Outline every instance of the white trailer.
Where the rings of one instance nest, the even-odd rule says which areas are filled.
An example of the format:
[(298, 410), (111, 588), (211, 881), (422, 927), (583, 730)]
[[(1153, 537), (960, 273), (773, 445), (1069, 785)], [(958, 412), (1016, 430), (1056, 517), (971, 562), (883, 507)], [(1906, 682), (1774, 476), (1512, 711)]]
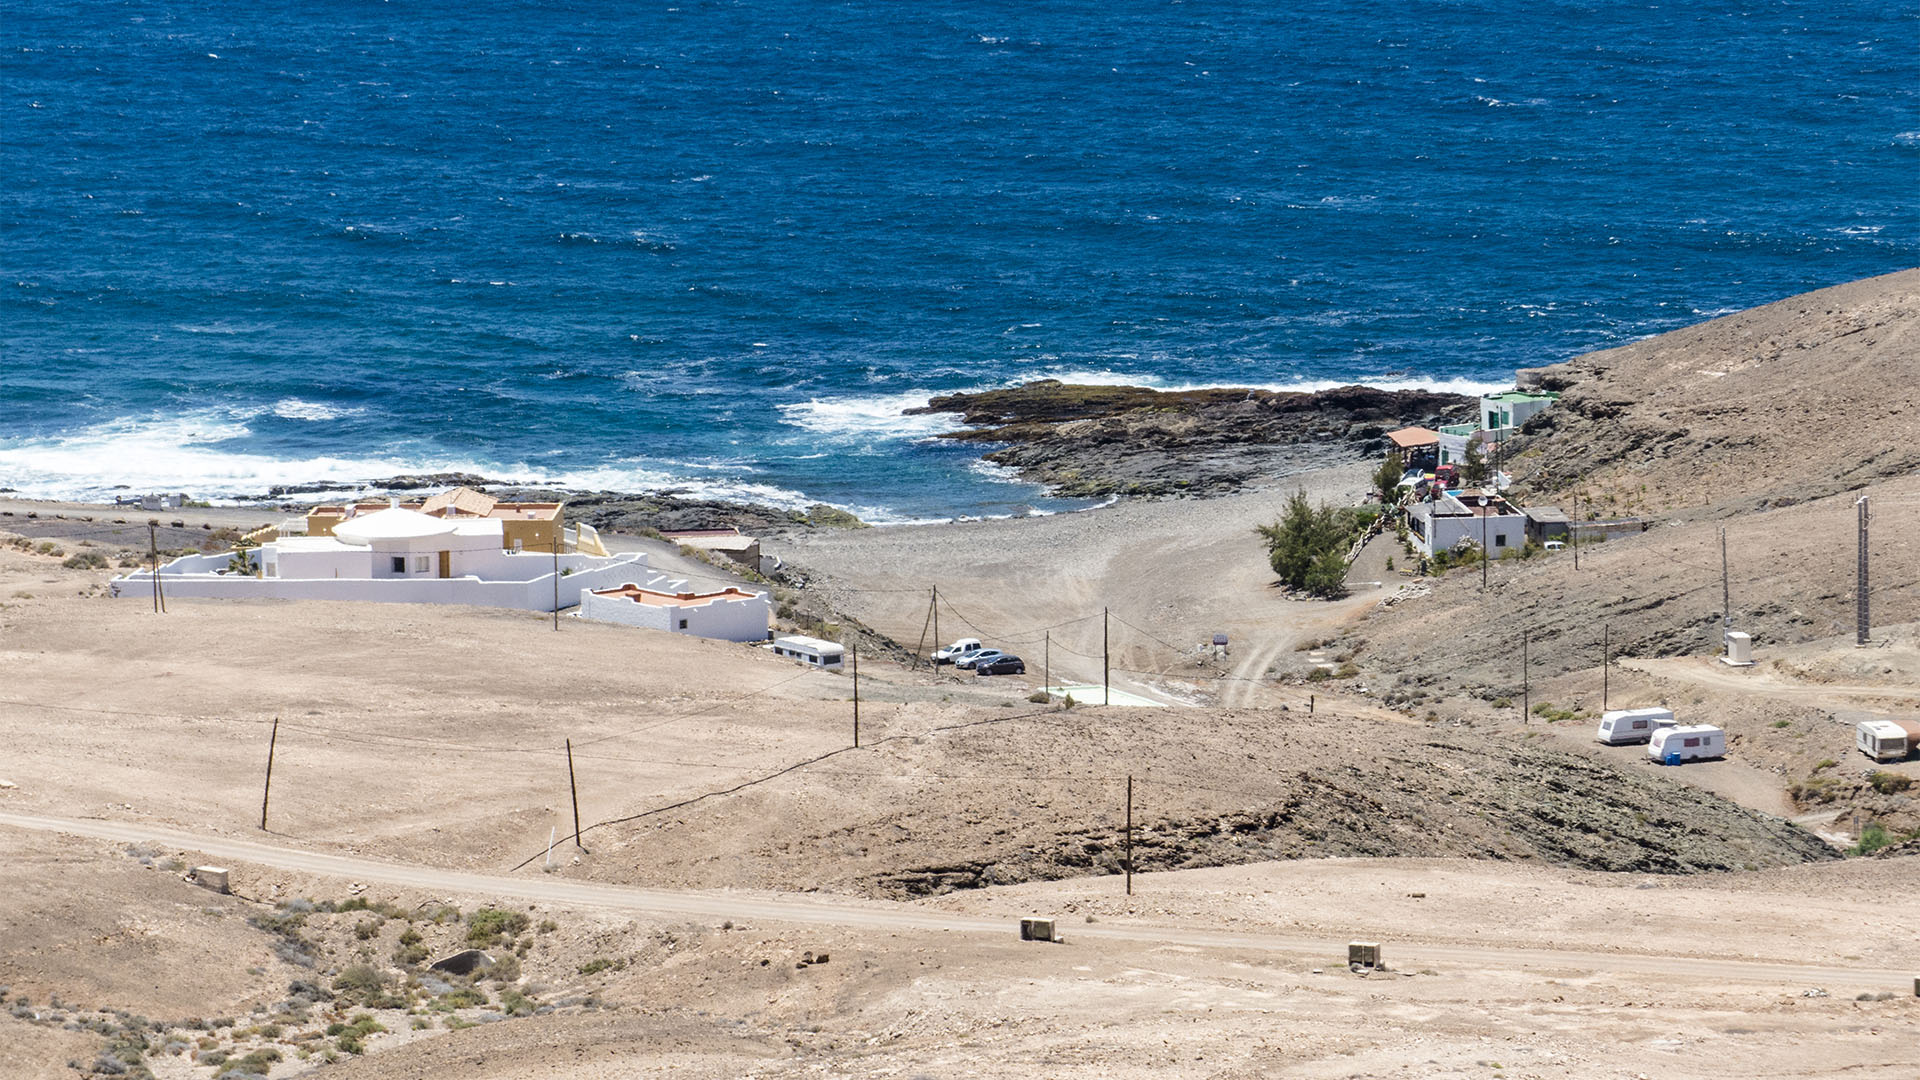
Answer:
[(1606, 711), (1601, 717), (1596, 736), (1598, 742), (1609, 745), (1616, 745), (1648, 742), (1657, 730), (1675, 725), (1674, 715), (1670, 709), (1651, 707), (1635, 709)]
[(1648, 756), (1655, 761), (1669, 765), (1678, 765), (1688, 761), (1711, 759), (1725, 757), (1726, 739), (1724, 730), (1710, 725), (1679, 725), (1655, 731), (1648, 744)]
[(1881, 720), (1862, 720), (1856, 727), (1856, 748), (1875, 762), (1887, 762), (1901, 760), (1920, 748), (1920, 721)]

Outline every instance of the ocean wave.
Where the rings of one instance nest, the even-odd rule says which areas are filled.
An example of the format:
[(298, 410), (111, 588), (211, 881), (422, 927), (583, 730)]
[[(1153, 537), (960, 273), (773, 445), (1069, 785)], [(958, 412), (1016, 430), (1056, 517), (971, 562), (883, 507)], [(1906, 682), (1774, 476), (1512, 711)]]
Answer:
[(364, 413), (365, 409), (361, 407), (341, 407), (294, 398), (285, 398), (275, 403), (271, 409), (272, 413), (280, 418), (309, 421), (329, 421)]
[(903, 415), (906, 409), (926, 406), (934, 394), (929, 390), (914, 390), (906, 392), (825, 400), (817, 398), (804, 402), (790, 403), (777, 406), (784, 422), (816, 434), (840, 437), (919, 439), (929, 438), (956, 429), (954, 414)]

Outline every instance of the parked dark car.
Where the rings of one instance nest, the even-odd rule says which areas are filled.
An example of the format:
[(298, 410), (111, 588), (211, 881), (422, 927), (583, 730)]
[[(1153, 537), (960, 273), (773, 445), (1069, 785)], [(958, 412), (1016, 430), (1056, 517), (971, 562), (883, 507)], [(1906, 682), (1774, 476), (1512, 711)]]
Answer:
[(1021, 658), (1013, 655), (1001, 655), (977, 664), (974, 669), (977, 675), (984, 676), (1010, 674), (1025, 674), (1026, 669)]

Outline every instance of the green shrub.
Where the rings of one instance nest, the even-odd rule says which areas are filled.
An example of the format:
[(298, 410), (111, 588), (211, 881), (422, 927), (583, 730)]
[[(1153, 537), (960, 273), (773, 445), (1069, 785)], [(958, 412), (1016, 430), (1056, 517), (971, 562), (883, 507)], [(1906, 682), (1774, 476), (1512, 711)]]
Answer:
[(1893, 843), (1893, 839), (1879, 823), (1869, 823), (1862, 830), (1858, 841), (1850, 850), (1851, 854), (1862, 855), (1870, 854)]
[(511, 938), (526, 930), (530, 921), (525, 913), (493, 908), (480, 908), (468, 917), (468, 928), (466, 939), (471, 945), (484, 946), (503, 938)]
[(1906, 790), (1914, 784), (1912, 778), (1900, 774), (1876, 770), (1868, 775), (1868, 783), (1880, 794), (1895, 794)]
[(602, 957), (594, 959), (583, 965), (578, 970), (581, 975), (592, 975), (608, 970), (620, 971), (626, 967), (626, 960), (622, 958), (612, 959)]

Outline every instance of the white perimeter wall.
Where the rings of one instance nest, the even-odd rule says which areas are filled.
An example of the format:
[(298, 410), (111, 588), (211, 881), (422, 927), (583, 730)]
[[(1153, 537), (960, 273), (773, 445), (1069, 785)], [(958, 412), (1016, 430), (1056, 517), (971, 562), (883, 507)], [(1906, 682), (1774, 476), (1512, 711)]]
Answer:
[[(741, 642), (765, 640), (769, 624), (770, 608), (766, 593), (757, 593), (745, 599), (714, 601), (698, 606), (673, 606), (637, 603), (623, 596), (595, 596), (591, 589), (581, 589), (579, 615), (584, 618), (643, 628), (687, 634), (711, 639)], [(688, 624), (684, 629), (678, 625), (682, 619)]]
[[(228, 564), (230, 553), (183, 557), (162, 567), (162, 586), (168, 596), (187, 598), (271, 598), (416, 603), (447, 603), (546, 611), (554, 609), (555, 587), (551, 554), (502, 555), (508, 561), (507, 572), (527, 575), (523, 580), (484, 580), (476, 577), (338, 578), (254, 578), (250, 576), (213, 574)], [(576, 601), (581, 589), (611, 589), (635, 578), (648, 578), (645, 554), (627, 553), (605, 558), (564, 553), (559, 561), (564, 572), (557, 585), (562, 605)], [(151, 572), (141, 570), (112, 581), (111, 596), (150, 597)]]

